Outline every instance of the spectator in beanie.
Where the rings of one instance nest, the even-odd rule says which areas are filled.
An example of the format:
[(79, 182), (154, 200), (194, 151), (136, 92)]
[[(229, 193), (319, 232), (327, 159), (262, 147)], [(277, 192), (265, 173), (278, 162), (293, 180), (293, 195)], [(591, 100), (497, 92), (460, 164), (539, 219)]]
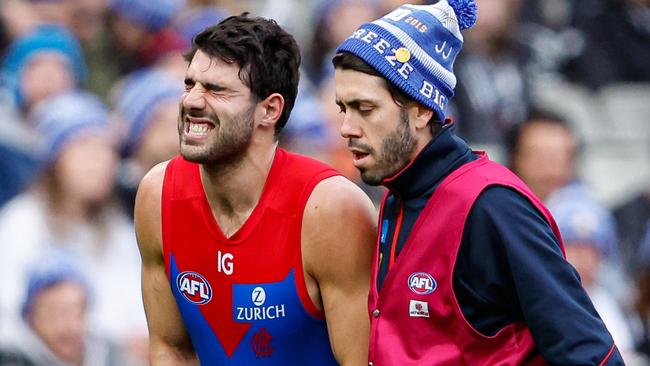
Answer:
[(590, 297), (595, 307), (611, 334), (624, 359), (629, 363), (635, 355), (633, 335), (624, 308), (617, 301), (617, 296), (608, 289), (605, 278), (610, 275), (605, 269), (604, 264), (608, 261), (615, 261), (617, 256), (617, 241), (615, 221), (611, 213), (594, 201), (579, 184), (571, 184), (555, 192), (548, 200), (548, 206), (556, 219), (565, 245), (567, 260), (575, 267), (579, 274), (583, 285)]
[(180, 52), (185, 49), (183, 39), (171, 27), (171, 22), (185, 4), (185, 0), (110, 0), (108, 19), (109, 39), (112, 44), (113, 53), (113, 61), (117, 63), (120, 75), (126, 75), (134, 71), (151, 65), (170, 52), (174, 53), (179, 63), (183, 63)]
[(94, 95), (76, 92), (50, 98), (38, 104), (30, 116), (44, 140), (40, 175), (32, 188), (17, 196), (5, 205), (0, 215), (0, 285), (4, 292), (0, 300), (0, 341), (12, 333), (11, 324), (20, 318), (19, 304), (24, 295), (29, 265), (37, 255), (52, 246), (68, 249), (80, 257), (90, 283), (96, 291), (95, 298), (89, 309), (89, 327), (120, 344), (133, 342), (134, 337), (146, 337), (146, 328), (139, 290), (139, 260), (132, 225), (128, 217), (121, 213), (112, 193), (118, 159), (114, 134), (108, 120), (108, 111)]
[(113, 97), (115, 101), (117, 113), (123, 121), (126, 132), (122, 147), (122, 152), (124, 159), (120, 165), (117, 178), (117, 189), (127, 211), (132, 217), (137, 187), (144, 174), (156, 164), (169, 159), (178, 154), (179, 145), (177, 128), (178, 108), (178, 101), (183, 91), (183, 81), (164, 71), (153, 69), (149, 69), (130, 76), (114, 93)]
[(42, 257), (31, 266), (25, 298), (22, 305), (22, 314), (24, 322), (16, 329), (14, 345), (8, 347), (15, 354), (21, 355), (27, 364), (37, 366), (45, 365), (52, 366), (119, 366), (127, 364), (113, 345), (105, 339), (88, 331), (87, 323), (89, 304), (92, 300), (90, 286), (71, 253), (60, 251), (41, 253)]
[(34, 105), (48, 97), (72, 90), (82, 85), (86, 77), (86, 67), (82, 52), (76, 39), (67, 29), (56, 25), (42, 25), (27, 34), (17, 39), (10, 45), (2, 62), (1, 76), (2, 80), (2, 87), (7, 89), (13, 100), (13, 105), (24, 111), (28, 111)]

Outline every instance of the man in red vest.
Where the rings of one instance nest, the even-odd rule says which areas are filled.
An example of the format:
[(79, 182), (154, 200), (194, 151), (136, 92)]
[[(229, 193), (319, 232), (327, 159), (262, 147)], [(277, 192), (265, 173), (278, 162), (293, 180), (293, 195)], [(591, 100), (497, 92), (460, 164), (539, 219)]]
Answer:
[(577, 273), (565, 260), (563, 245), (556, 224), (548, 211), (521, 180), (504, 167), (489, 160), (485, 153), (471, 151), (466, 143), (454, 135), (454, 126), (445, 113), (456, 83), (452, 65), (464, 42), (460, 30), (471, 27), (476, 19), (476, 7), (472, 0), (441, 0), (434, 5), (418, 6), (404, 5), (376, 21), (364, 24), (340, 45), (334, 58), (337, 103), (344, 115), (341, 130), (363, 179), (368, 184), (386, 186), (389, 190), (382, 204), (378, 245), (375, 258), (369, 303), (371, 324), (369, 365), (623, 365), (621, 357), (610, 335), (581, 285)]

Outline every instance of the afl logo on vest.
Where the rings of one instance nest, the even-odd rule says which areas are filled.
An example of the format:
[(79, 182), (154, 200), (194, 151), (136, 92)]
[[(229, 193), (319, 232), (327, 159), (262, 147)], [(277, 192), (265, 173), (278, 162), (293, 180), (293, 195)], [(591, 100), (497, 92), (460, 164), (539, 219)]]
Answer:
[(408, 279), (408, 285), (411, 290), (415, 293), (420, 295), (424, 295), (432, 293), (436, 288), (437, 284), (433, 277), (429, 274), (424, 272), (417, 272), (410, 275)]
[(177, 287), (181, 294), (190, 302), (194, 304), (200, 305), (208, 303), (212, 297), (212, 290), (208, 281), (201, 275), (195, 272), (187, 271), (179, 274), (176, 281)]

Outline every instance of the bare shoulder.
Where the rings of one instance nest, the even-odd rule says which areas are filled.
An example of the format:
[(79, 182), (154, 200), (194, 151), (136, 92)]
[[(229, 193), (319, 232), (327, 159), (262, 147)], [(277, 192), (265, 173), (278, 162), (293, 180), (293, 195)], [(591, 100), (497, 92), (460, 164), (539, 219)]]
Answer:
[(366, 194), (355, 184), (342, 176), (335, 176), (321, 181), (314, 189), (307, 203), (303, 218), (303, 246), (306, 269), (312, 273), (327, 269), (326, 263), (330, 263), (335, 267), (345, 266), (346, 262), (340, 260), (341, 255), (347, 257), (353, 261), (361, 257), (367, 258), (373, 249), (376, 235), (376, 209)]
[(162, 189), (165, 172), (168, 161), (156, 165), (144, 176), (139, 185), (136, 197), (134, 217), (135, 223), (136, 234), (143, 259), (146, 259), (147, 254), (161, 253), (160, 243), (162, 242), (161, 219), (161, 205)]
[(172, 293), (164, 264), (162, 245), (162, 236), (161, 215), (163, 183), (168, 162), (163, 162), (151, 169), (140, 182), (136, 198), (135, 215), (135, 221), (136, 235), (142, 258), (142, 289), (144, 305), (149, 328), (150, 342), (150, 359), (152, 365), (181, 365), (198, 364), (190, 339)]
[(169, 161), (165, 161), (158, 164), (148, 171), (140, 182), (136, 198), (136, 206), (138, 203), (142, 204), (155, 203), (153, 202), (149, 202), (151, 199), (160, 198), (162, 193), (162, 186), (167, 165), (168, 165)]
[(368, 196), (355, 184), (346, 178), (341, 176), (334, 176), (321, 181), (314, 189), (307, 203), (305, 214), (305, 219), (328, 220), (332, 220), (336, 222), (340, 222), (341, 215), (345, 213), (353, 215), (347, 219), (353, 220), (357, 219), (362, 220), (366, 220), (371, 219), (374, 223), (376, 216), (376, 211), (374, 206)]

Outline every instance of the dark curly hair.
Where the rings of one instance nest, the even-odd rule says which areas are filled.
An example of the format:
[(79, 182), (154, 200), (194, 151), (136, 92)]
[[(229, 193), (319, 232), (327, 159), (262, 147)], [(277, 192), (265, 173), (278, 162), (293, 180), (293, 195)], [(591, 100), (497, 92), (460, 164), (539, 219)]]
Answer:
[(283, 96), (285, 103), (283, 111), (275, 127), (275, 133), (277, 137), (286, 124), (295, 101), (298, 90), (299, 78), (299, 68), (301, 60), (299, 48), (293, 36), (288, 33), (273, 20), (260, 17), (248, 17), (248, 12), (240, 15), (228, 17), (216, 25), (206, 29), (194, 37), (192, 49), (183, 56), (189, 63), (198, 50), (227, 63), (235, 63), (240, 67), (239, 78), (251, 91), (253, 95), (261, 100), (276, 92)]

